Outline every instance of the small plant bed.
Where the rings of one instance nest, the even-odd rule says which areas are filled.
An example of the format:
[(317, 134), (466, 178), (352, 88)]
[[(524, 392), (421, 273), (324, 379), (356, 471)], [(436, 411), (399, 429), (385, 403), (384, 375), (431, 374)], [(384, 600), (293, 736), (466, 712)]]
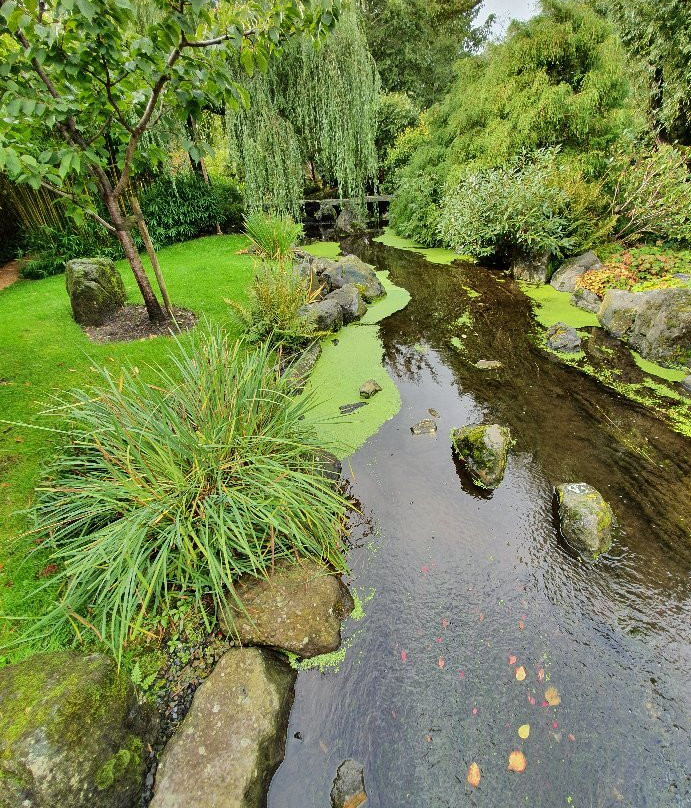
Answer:
[(612, 288), (635, 292), (664, 288), (685, 287), (690, 282), (678, 275), (691, 275), (691, 250), (673, 250), (662, 247), (644, 246), (625, 250), (608, 248), (598, 251), (603, 264), (601, 268), (587, 271), (579, 277), (576, 283), (577, 288), (587, 289), (602, 298), (607, 290)]
[(198, 318), (194, 312), (180, 308), (173, 308), (173, 317), (161, 322), (150, 321), (145, 306), (125, 306), (111, 314), (101, 326), (87, 326), (83, 329), (91, 341), (100, 344), (115, 342), (124, 342), (151, 338), (161, 336), (170, 336), (190, 330), (196, 325)]

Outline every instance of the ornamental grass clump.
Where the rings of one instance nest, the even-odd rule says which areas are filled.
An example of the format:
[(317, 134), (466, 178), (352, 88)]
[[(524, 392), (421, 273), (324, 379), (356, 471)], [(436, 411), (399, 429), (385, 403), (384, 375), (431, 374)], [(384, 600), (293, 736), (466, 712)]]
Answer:
[(244, 218), (245, 232), (250, 239), (256, 251), (262, 258), (281, 262), (285, 262), (291, 258), (297, 243), (303, 234), (303, 227), (288, 216), (267, 214), (259, 212), (254, 212)]
[(68, 620), (79, 634), (87, 627), (120, 657), (124, 646), (147, 626), (147, 621), (183, 597), (205, 614), (228, 614), (227, 597), (241, 608), (234, 591), (234, 581), (243, 574), (266, 575), (278, 559), (311, 558), (344, 570), (341, 539), (347, 502), (320, 472), (318, 437), (306, 416), (313, 405), (309, 398), (290, 396), (290, 380), (278, 373), (276, 356), (265, 343), (249, 350), (247, 344), (231, 341), (220, 328), (204, 332), (188, 343), (179, 341), (170, 356), (170, 369), (153, 368), (146, 381), (133, 370), (116, 377), (102, 370), (102, 388), (71, 393), (58, 412), (67, 419), (70, 441), (37, 491), (35, 534), (60, 570), (61, 587), (56, 608), (31, 628), (32, 634), (47, 633)]

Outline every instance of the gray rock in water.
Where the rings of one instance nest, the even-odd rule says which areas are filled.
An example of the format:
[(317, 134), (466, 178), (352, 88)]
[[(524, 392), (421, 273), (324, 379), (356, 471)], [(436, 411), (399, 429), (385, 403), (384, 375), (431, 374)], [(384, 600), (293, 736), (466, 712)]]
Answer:
[(321, 276), (332, 290), (339, 289), (349, 284), (354, 284), (360, 291), (365, 300), (369, 303), (385, 294), (385, 289), (377, 277), (372, 267), (353, 255), (349, 255), (330, 262), (323, 270)]
[(538, 285), (546, 284), (549, 278), (549, 267), (551, 254), (546, 251), (535, 256), (521, 257), (517, 258), (512, 265), (511, 270), (512, 274), (515, 279)]
[(581, 336), (577, 330), (560, 322), (550, 327), (546, 333), (546, 344), (553, 350), (565, 353), (574, 353), (580, 351), (581, 347)]
[(508, 428), (495, 424), (476, 424), (453, 430), (451, 435), (453, 447), (456, 453), (464, 462), (472, 481), (479, 487), (490, 489), (496, 488), (503, 479), (506, 467), (508, 450), (511, 443), (510, 432)]
[(332, 787), (330, 796), (332, 808), (357, 808), (365, 803), (367, 799), (364, 781), (364, 770), (362, 765), (351, 759), (346, 759), (339, 767)]
[(576, 306), (582, 309), (593, 313), (597, 313), (601, 305), (602, 301), (600, 297), (589, 289), (581, 288), (576, 288), (570, 300), (571, 304)]
[(691, 393), (691, 375), (688, 376), (687, 376), (681, 381), (681, 385), (683, 389), (687, 392)]
[(74, 259), (66, 263), (66, 287), (70, 300), (75, 321), (82, 325), (95, 326), (103, 325), (108, 316), (123, 306), (126, 300), (126, 293), (123, 281), (113, 261), (106, 258), (93, 258), (89, 259)]
[(325, 479), (337, 482), (340, 478), (342, 467), (341, 461), (333, 454), (324, 450), (318, 450), (316, 453), (316, 458), (320, 472)]
[(588, 270), (600, 268), (602, 265), (599, 259), (595, 253), (589, 251), (582, 255), (568, 259), (556, 270), (549, 283), (558, 291), (565, 292), (574, 293), (576, 289), (576, 282), (578, 278)]
[(348, 324), (360, 319), (367, 312), (367, 305), (363, 299), (359, 289), (354, 283), (349, 283), (340, 288), (335, 290), (326, 296), (325, 300), (335, 300), (342, 309), (343, 323)]
[(139, 802), (146, 769), (147, 746), (153, 739), (156, 727), (155, 715), (151, 709), (140, 705), (129, 677), (123, 672), (118, 672), (112, 658), (98, 654), (85, 656), (67, 652), (37, 655), (26, 661), (0, 669), (0, 805), (7, 808), (34, 806), (39, 808), (129, 808)]
[(429, 434), (437, 433), (437, 426), (436, 422), (430, 419), (424, 419), (410, 427), (411, 431), (414, 435)]
[(602, 553), (606, 552), (610, 549), (615, 525), (615, 517), (610, 506), (596, 489), (585, 483), (570, 483), (556, 486), (561, 534), (570, 547), (582, 556), (589, 559), (595, 559)]
[(308, 304), (300, 309), (299, 314), (311, 325), (318, 331), (337, 331), (343, 326), (343, 311), (338, 301), (331, 299), (325, 299), (320, 301)]
[(685, 273), (674, 273), (673, 278), (680, 280), (686, 283), (691, 283), (691, 274)]
[(623, 340), (645, 358), (661, 364), (681, 365), (691, 360), (691, 288), (671, 288), (636, 293), (611, 289), (607, 291), (597, 316), (603, 327), (614, 336)]
[(226, 652), (210, 675), (197, 690), (187, 716), (164, 750), (157, 770), (154, 796), (149, 808), (263, 808), (269, 783), (285, 752), (285, 739), (296, 673), (283, 658), (270, 651), (256, 648), (235, 648)]
[(502, 362), (495, 360), (478, 360), (474, 366), (479, 369), (490, 370), (502, 368), (503, 366)]
[(359, 391), (360, 397), (364, 399), (368, 399), (372, 397), (382, 390), (382, 387), (374, 380), (372, 379), (367, 381), (360, 387)]
[(275, 570), (268, 578), (259, 578), (249, 575), (241, 576), (234, 591), (243, 604), (244, 610), (237, 609), (234, 599), (229, 597), (227, 603), (232, 621), (221, 615), (221, 627), (226, 634), (236, 637), (242, 644), (261, 645), (292, 652), (305, 659), (337, 650), (341, 643), (341, 623), (353, 610), (355, 602), (340, 576), (314, 561), (302, 560), (299, 565), (292, 561), (276, 561)]

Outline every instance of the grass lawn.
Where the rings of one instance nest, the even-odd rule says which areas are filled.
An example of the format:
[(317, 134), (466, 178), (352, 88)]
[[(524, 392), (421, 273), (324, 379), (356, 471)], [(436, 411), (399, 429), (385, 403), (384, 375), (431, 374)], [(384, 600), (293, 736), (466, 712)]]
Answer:
[[(63, 275), (38, 281), (19, 281), (0, 293), (0, 416), (2, 420), (60, 429), (59, 421), (40, 415), (53, 394), (77, 387), (88, 387), (94, 379), (93, 365), (106, 365), (115, 375), (123, 365), (136, 365), (144, 377), (148, 366), (162, 362), (173, 341), (167, 337), (97, 346), (89, 341), (72, 318)], [(36, 548), (31, 538), (19, 538), (28, 525), (25, 518), (17, 513), (29, 505), (34, 486), (59, 434), (0, 422), (0, 651), (16, 623), (3, 618), (41, 612), (51, 597), (50, 588), (36, 595), (37, 588), (47, 580), (41, 576), (46, 560), (38, 553), (30, 556), (27, 551)], [(251, 257), (235, 253), (248, 242), (243, 236), (213, 236), (167, 248), (158, 253), (173, 303), (224, 324), (230, 332), (238, 328), (229, 316), (224, 298), (244, 301), (253, 266)], [(133, 276), (125, 262), (118, 263), (132, 302), (141, 303)], [(20, 657), (31, 649), (23, 648), (19, 653)], [(62, 638), (56, 637), (53, 644), (59, 645)]]

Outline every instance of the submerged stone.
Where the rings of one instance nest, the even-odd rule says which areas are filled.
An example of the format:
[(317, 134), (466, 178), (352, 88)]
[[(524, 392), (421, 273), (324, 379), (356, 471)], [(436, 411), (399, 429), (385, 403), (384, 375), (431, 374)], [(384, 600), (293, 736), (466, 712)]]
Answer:
[(76, 259), (66, 262), (66, 285), (75, 321), (82, 325), (95, 326), (103, 325), (108, 316), (124, 305), (127, 297), (123, 281), (113, 261), (107, 258), (93, 258), (89, 259)]
[(511, 442), (510, 432), (508, 428), (495, 424), (476, 424), (453, 430), (451, 435), (453, 447), (460, 459), (464, 461), (469, 474), (475, 485), (484, 488), (492, 489), (497, 487), (503, 479), (506, 467), (508, 450)]
[(549, 328), (546, 334), (546, 343), (550, 349), (565, 353), (574, 353), (580, 351), (582, 338), (578, 331), (562, 322), (558, 322)]
[(414, 435), (429, 434), (437, 433), (437, 426), (436, 422), (430, 419), (424, 419), (410, 427), (411, 431)]
[(339, 411), (342, 415), (346, 415), (350, 414), (367, 405), (367, 401), (362, 401), (353, 403), (339, 406)]
[(157, 771), (153, 799), (149, 808), (263, 808), (271, 778), (285, 755), (285, 739), (296, 673), (283, 658), (271, 651), (255, 648), (235, 648), (226, 652), (210, 675), (197, 690), (187, 716), (164, 750)]
[(322, 352), (322, 348), (319, 341), (314, 341), (285, 368), (284, 373), (290, 384), (291, 392), (298, 393), (302, 391), (312, 371)]
[(578, 287), (574, 292), (571, 298), (570, 302), (577, 307), (595, 314), (599, 311), (602, 301), (600, 297), (589, 289)]
[(691, 393), (691, 375), (688, 376), (687, 376), (681, 381), (681, 385), (683, 389), (687, 392)]
[(316, 457), (319, 473), (325, 478), (337, 482), (340, 478), (342, 467), (341, 461), (333, 454), (324, 450), (317, 450)]
[(503, 366), (502, 362), (495, 360), (479, 360), (474, 364), (475, 368), (489, 370), (502, 368)]
[(156, 727), (155, 715), (149, 707), (140, 705), (129, 677), (117, 669), (113, 658), (99, 654), (88, 655), (60, 652), (40, 655), (0, 669), (0, 806), (11, 808), (29, 806), (40, 808), (129, 808), (138, 802), (142, 791), (146, 767), (147, 746), (153, 739)]
[(382, 390), (382, 388), (375, 379), (371, 379), (362, 384), (359, 390), (360, 397), (364, 399), (368, 399), (372, 397)]
[(615, 524), (615, 518), (611, 507), (596, 489), (585, 483), (569, 483), (557, 486), (556, 491), (558, 503), (560, 526), (562, 536), (572, 549), (585, 558), (595, 559), (602, 553), (610, 550)]
[(602, 264), (597, 256), (594, 252), (590, 251), (584, 254), (568, 259), (556, 270), (549, 283), (558, 291), (563, 292), (575, 293), (577, 279), (587, 271), (594, 269), (600, 268)]
[(330, 796), (332, 808), (357, 808), (365, 803), (367, 799), (364, 781), (364, 769), (362, 765), (351, 759), (346, 759), (339, 767), (333, 783)]
[(549, 268), (551, 256), (550, 252), (544, 252), (537, 255), (517, 258), (512, 265), (511, 271), (514, 278), (528, 283), (539, 285), (546, 284), (549, 277)]
[(355, 284), (351, 283), (345, 285), (339, 289), (335, 290), (326, 296), (325, 300), (335, 300), (341, 308), (342, 312), (343, 322), (345, 325), (358, 320), (367, 312), (367, 306), (358, 288)]
[(229, 596), (226, 602), (233, 622), (222, 616), (221, 627), (226, 634), (236, 637), (243, 644), (262, 645), (292, 652), (303, 658), (309, 658), (337, 650), (341, 643), (341, 623), (354, 609), (354, 600), (339, 575), (334, 574), (322, 565), (310, 560), (303, 560), (299, 563), (287, 560), (276, 561), (275, 570), (267, 578), (244, 575), (236, 583), (235, 592), (244, 609), (237, 608), (237, 600)]

